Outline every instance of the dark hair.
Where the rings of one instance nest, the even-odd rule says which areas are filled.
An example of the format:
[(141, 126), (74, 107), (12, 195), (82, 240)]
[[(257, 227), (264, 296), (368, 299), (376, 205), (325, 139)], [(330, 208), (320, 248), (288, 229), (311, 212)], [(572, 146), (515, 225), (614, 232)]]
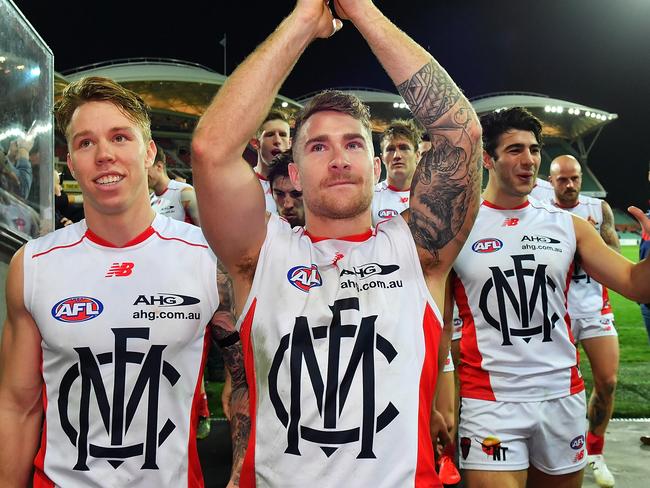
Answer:
[(312, 97), (297, 115), (295, 125), (295, 138), (298, 137), (300, 129), (307, 119), (316, 113), (324, 111), (333, 111), (349, 115), (355, 119), (360, 121), (364, 129), (368, 131), (369, 137), (372, 134), (369, 109), (359, 98), (354, 95), (335, 90), (326, 90)]
[(289, 177), (288, 167), (289, 163), (293, 163), (293, 155), (291, 149), (288, 149), (275, 156), (271, 162), (270, 167), (270, 171), (268, 175), (268, 180), (270, 184), (271, 188), (273, 188), (274, 182), (278, 177)]
[(56, 121), (60, 130), (68, 138), (69, 124), (76, 109), (86, 103), (93, 101), (105, 101), (113, 104), (127, 117), (141, 128), (145, 142), (151, 141), (151, 127), (150, 108), (138, 94), (121, 86), (112, 80), (100, 77), (85, 77), (66, 86), (62, 93), (61, 97), (54, 107)]
[(157, 149), (156, 156), (154, 162), (154, 164), (161, 162), (165, 167), (166, 165), (166, 156), (164, 151), (162, 147), (157, 143), (155, 143), (156, 149)]
[(483, 133), (483, 148), (492, 158), (497, 159), (496, 148), (498, 145), (500, 136), (504, 133), (513, 130), (531, 131), (534, 134), (539, 145), (542, 146), (542, 124), (540, 120), (527, 110), (521, 107), (512, 107), (512, 108), (491, 112), (483, 116), (480, 121)]
[(284, 122), (290, 125), (290, 120), (286, 112), (277, 108), (272, 108), (268, 113), (259, 127), (256, 135), (258, 138), (261, 134), (263, 125), (267, 122), (275, 120), (279, 120)]
[(419, 145), (422, 139), (422, 129), (415, 123), (411, 120), (401, 119), (393, 119), (382, 134), (380, 140), (380, 146), (383, 150), (384, 145), (389, 143), (391, 139), (400, 138), (408, 140), (413, 145), (414, 151), (418, 151)]

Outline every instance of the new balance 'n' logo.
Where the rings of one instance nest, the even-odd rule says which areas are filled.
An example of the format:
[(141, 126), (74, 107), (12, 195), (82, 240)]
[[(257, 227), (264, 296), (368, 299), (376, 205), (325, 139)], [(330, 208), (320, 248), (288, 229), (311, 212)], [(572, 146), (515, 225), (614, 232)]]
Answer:
[(131, 275), (134, 267), (134, 263), (130, 262), (124, 262), (122, 263), (113, 263), (107, 272), (105, 277), (122, 277)]
[(519, 222), (519, 219), (517, 218), (506, 218), (502, 225), (503, 226), (517, 226)]

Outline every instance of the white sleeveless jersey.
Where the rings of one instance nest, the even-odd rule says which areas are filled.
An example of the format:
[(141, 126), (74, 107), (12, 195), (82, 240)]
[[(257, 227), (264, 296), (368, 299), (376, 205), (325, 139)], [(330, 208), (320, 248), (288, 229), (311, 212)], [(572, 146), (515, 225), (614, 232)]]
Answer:
[(256, 172), (256, 174), (264, 192), (265, 202), (267, 211), (273, 214), (278, 214), (277, 208), (272, 192), (269, 180), (264, 177), (260, 174)]
[(463, 324), (460, 346), (461, 360), (458, 368), (461, 384), (461, 397), (512, 402), (539, 401), (567, 396), (583, 390), (583, 382), (577, 367), (577, 350), (573, 343), (566, 307), (566, 294), (576, 247), (575, 232), (570, 214), (547, 204), (531, 200), (517, 209), (499, 209), (484, 201), (472, 230), (455, 263), (454, 295)]
[[(604, 315), (612, 312), (607, 289), (588, 275), (576, 262), (573, 269), (572, 283), (569, 290), (568, 301), (569, 313), (572, 319), (591, 317), (595, 315)], [(569, 208), (560, 207), (567, 211), (591, 221), (599, 233), (603, 221), (602, 200), (594, 197), (580, 195), (576, 206)]]
[(170, 180), (168, 187), (161, 195), (156, 195), (153, 191), (150, 195), (150, 200), (152, 207), (157, 213), (173, 219), (189, 223), (193, 223), (192, 219), (186, 212), (181, 199), (181, 193), (186, 188), (193, 188), (191, 185), (174, 180)]
[(550, 182), (546, 180), (541, 179), (537, 178), (535, 185), (532, 190), (529, 196), (539, 201), (544, 202), (553, 201), (555, 197), (554, 189)]
[(286, 222), (273, 215), (270, 220), (249, 297), (239, 322), (253, 409), (252, 434), (244, 465), (241, 486), (302, 488), (306, 486), (359, 488), (442, 487), (435, 473), (429, 427), (430, 410), (435, 388), (442, 318), (427, 289), (410, 230), (399, 216), (362, 235), (340, 240), (311, 238), (300, 226), (292, 230)]
[(389, 219), (399, 214), (409, 208), (410, 190), (400, 191), (391, 186), (384, 180), (375, 186), (372, 204), (372, 220), (374, 225), (381, 221)]
[(218, 305), (216, 281), (216, 258), (209, 249), (199, 228), (158, 215), (146, 232), (124, 247), (116, 248), (90, 232), (83, 221), (26, 243), (24, 257), (24, 303), (37, 325), (42, 338), (43, 403), (45, 416), (41, 445), (35, 460), (34, 487), (203, 487), (203, 481), (196, 447), (195, 432), (197, 413), (195, 405), (208, 337), (206, 327)]

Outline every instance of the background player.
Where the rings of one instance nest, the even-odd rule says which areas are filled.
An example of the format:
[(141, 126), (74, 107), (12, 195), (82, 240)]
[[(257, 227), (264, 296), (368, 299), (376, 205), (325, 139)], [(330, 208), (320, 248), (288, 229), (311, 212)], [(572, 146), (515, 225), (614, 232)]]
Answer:
[(414, 121), (398, 119), (392, 121), (380, 138), (381, 159), (386, 169), (386, 179), (376, 185), (372, 206), (373, 226), (380, 221), (393, 217), (409, 207), (410, 189), (414, 173), (421, 156), (419, 145), (421, 141), (421, 130)]
[(150, 197), (151, 205), (157, 213), (178, 220), (187, 222), (200, 227), (200, 221), (194, 188), (190, 185), (170, 178), (167, 172), (166, 156), (163, 149), (160, 145), (156, 144), (156, 158), (153, 165), (148, 170), (148, 180), (149, 186), (152, 190)]
[(291, 148), (291, 141), (289, 120), (284, 112), (276, 109), (271, 109), (258, 129), (255, 137), (250, 140), (250, 144), (257, 150), (257, 164), (254, 169), (257, 176), (264, 191), (267, 212), (277, 213), (277, 208), (272, 195), (268, 178), (273, 158), (285, 151)]
[[(577, 354), (568, 322), (564, 292), (574, 254), (578, 253), (584, 268), (591, 276), (633, 299), (650, 295), (650, 263), (633, 264), (607, 246), (591, 224), (581, 218), (527, 198), (534, 185), (541, 160), (541, 122), (524, 109), (512, 108), (482, 117), (484, 152), (483, 159), (489, 178), (476, 222), (455, 264), (454, 294), (463, 324), (459, 370), (462, 404), (459, 429), (461, 462), (468, 487), (577, 487), (581, 485), (583, 467), (586, 461), (584, 450), (584, 420), (585, 414), (584, 385), (577, 369)], [(650, 223), (639, 209), (629, 208), (646, 229)]]
[[(606, 429), (613, 411), (619, 359), (618, 339), (614, 323), (614, 318), (606, 289), (582, 270), (579, 260), (575, 260), (568, 297), (568, 307), (574, 340), (581, 343), (589, 359), (593, 375), (594, 387), (588, 402), (587, 412), (589, 421), (586, 446), (588, 463), (592, 469), (596, 481), (600, 487), (613, 487), (615, 481), (604, 460), (603, 453)], [(581, 195), (582, 173), (580, 164), (573, 156), (565, 155), (556, 158), (551, 162), (549, 180), (554, 190), (554, 204), (592, 223), (606, 244), (620, 254), (620, 244), (614, 225), (614, 218), (611, 208), (604, 200)]]

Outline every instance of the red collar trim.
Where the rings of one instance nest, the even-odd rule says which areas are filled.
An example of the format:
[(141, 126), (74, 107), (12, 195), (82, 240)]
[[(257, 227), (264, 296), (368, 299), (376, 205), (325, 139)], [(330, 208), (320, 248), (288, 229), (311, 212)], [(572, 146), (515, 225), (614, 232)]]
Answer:
[(387, 185), (387, 189), (391, 190), (395, 192), (403, 192), (410, 191), (410, 188), (408, 188), (404, 190), (399, 189), (392, 185), (388, 184)]
[(256, 171), (255, 172), (256, 176), (261, 180), (266, 181), (268, 181), (268, 178), (264, 177), (263, 175)]
[[(166, 187), (164, 191), (159, 194), (156, 194), (157, 197), (159, 197), (163, 195), (168, 191), (169, 187), (170, 186)], [(155, 195), (155, 190), (154, 193)]]
[(313, 244), (322, 241), (330, 239), (341, 240), (351, 242), (362, 242), (368, 240), (373, 234), (372, 229), (368, 229), (368, 230), (362, 233), (354, 235), (341, 237), (337, 238), (325, 237), (316, 236), (312, 235), (309, 231), (305, 229), (305, 235), (309, 237)]
[(530, 203), (528, 200), (522, 204), (518, 206), (511, 208), (507, 208), (498, 206), (486, 200), (483, 200), (482, 205), (486, 206), (486, 207), (498, 210), (517, 210), (522, 209), (528, 206)]
[(89, 240), (97, 244), (105, 247), (114, 248), (125, 248), (136, 245), (144, 241), (154, 234), (154, 229), (150, 225), (147, 229), (133, 239), (122, 246), (118, 246), (100, 237), (93, 232), (89, 229), (86, 230), (85, 235)]

